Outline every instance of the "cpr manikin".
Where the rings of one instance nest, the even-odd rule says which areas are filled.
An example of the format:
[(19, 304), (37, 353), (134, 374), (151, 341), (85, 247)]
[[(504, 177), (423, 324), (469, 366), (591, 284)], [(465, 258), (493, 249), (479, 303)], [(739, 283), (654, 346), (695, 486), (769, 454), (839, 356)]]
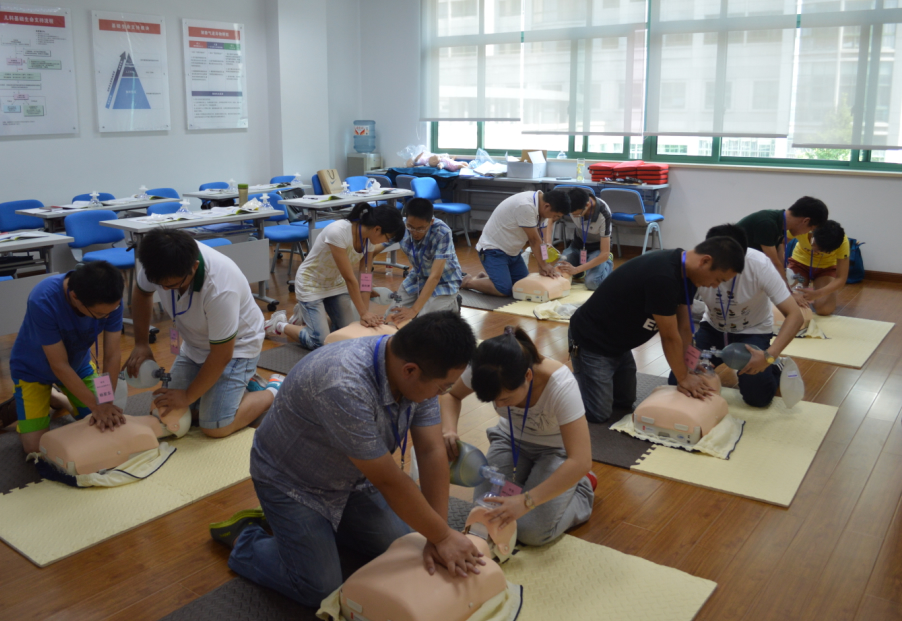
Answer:
[(513, 295), (515, 299), (541, 303), (565, 297), (570, 294), (571, 284), (571, 275), (564, 275), (552, 278), (536, 273), (532, 273), (513, 284)]
[(387, 324), (383, 324), (375, 328), (366, 327), (359, 322), (354, 322), (343, 328), (330, 333), (325, 340), (325, 344), (346, 340), (372, 336), (392, 336), (402, 327), (408, 322), (403, 322), (398, 326)]
[[(813, 312), (809, 306), (804, 307), (799, 307), (803, 317), (803, 323), (799, 331), (801, 333), (807, 330), (813, 316)], [(782, 326), (785, 318), (781, 311), (775, 306), (772, 307), (773, 315), (773, 321), (774, 331), (777, 332)]]
[[(417, 532), (397, 539), (387, 551), (354, 573), (340, 589), (341, 616), (346, 621), (465, 621), (484, 604), (507, 589), (507, 583), (499, 564), (511, 556), (516, 539), (516, 521), (501, 529), (486, 516), (494, 505), (481, 499), (470, 513), (463, 531), (485, 557), (487, 565), (479, 567), (480, 573), (464, 577), (453, 576), (443, 567), (437, 565), (435, 574), (430, 576), (423, 563), (423, 551), (427, 540)], [(503, 476), (487, 464), (485, 456), (476, 447), (458, 442), (460, 455), (451, 466), (453, 483), (475, 487), (486, 479), (492, 480), (493, 488), (486, 496), (497, 495), (505, 483)]]
[[(174, 435), (180, 438), (190, 430), (191, 416), (190, 409), (173, 410), (163, 417), (157, 409), (153, 408), (150, 416), (135, 416), (125, 415), (126, 423), (111, 431), (101, 432), (98, 426), (89, 424), (89, 417), (45, 433), (41, 438), (40, 449), (43, 458), (65, 473), (73, 476), (90, 474), (118, 467), (136, 455), (159, 447), (159, 438)], [(124, 370), (119, 378), (135, 388), (150, 388), (160, 381), (165, 389), (171, 377), (152, 360), (146, 360), (141, 366), (136, 378), (129, 377)]]

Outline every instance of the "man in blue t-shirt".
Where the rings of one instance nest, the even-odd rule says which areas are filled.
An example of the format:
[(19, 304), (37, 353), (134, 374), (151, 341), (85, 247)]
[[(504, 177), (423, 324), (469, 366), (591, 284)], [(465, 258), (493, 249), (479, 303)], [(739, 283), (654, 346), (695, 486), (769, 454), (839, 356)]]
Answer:
[[(38, 451), (41, 437), (49, 426), (53, 385), (59, 386), (74, 408), (73, 416), (78, 420), (92, 413), (91, 424), (96, 424), (101, 430), (114, 429), (125, 422), (121, 409), (112, 403), (98, 403), (93, 379), (98, 378), (99, 336), (103, 334), (103, 371), (109, 374), (112, 389), (115, 393), (120, 365), (120, 335), (122, 327), (122, 296), (124, 281), (120, 271), (108, 262), (99, 261), (81, 265), (71, 272), (47, 278), (37, 285), (28, 297), (26, 314), (12, 350), (10, 361), (10, 372), (15, 387), (14, 397), (0, 406), (0, 425), (5, 426), (13, 421), (11, 413), (15, 412), (23, 448), (28, 453)], [(58, 398), (52, 405), (61, 407), (65, 402)]]

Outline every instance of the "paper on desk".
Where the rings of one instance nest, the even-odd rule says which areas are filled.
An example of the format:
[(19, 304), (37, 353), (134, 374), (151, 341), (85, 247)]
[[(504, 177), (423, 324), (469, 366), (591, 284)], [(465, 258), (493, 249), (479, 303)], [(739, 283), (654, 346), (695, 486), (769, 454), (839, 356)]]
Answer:
[(331, 195), (308, 195), (300, 198), (299, 200), (306, 201), (313, 203), (322, 203), (335, 200), (341, 200), (341, 196), (329, 194)]
[(249, 187), (249, 191), (257, 191), (270, 190), (276, 188), (277, 186), (273, 184), (261, 184), (259, 185), (253, 185)]
[(46, 233), (38, 232), (14, 232), (0, 235), (0, 242), (9, 241), (13, 241), (21, 239), (29, 239), (45, 237), (49, 234)]
[(197, 219), (206, 217), (205, 215), (194, 212), (175, 212), (177, 213), (165, 214), (153, 214), (149, 216), (133, 219), (138, 222), (159, 223)]
[(131, 203), (136, 202), (141, 199), (134, 196), (130, 196), (132, 197), (128, 197), (106, 201), (102, 201), (104, 205), (118, 205), (127, 204)]

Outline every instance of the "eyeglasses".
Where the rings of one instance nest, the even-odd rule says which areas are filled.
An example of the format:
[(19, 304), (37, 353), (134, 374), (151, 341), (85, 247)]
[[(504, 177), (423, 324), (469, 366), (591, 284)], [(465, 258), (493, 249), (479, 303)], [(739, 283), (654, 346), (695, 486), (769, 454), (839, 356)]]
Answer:
[(165, 290), (171, 290), (180, 289), (185, 286), (189, 279), (193, 278), (194, 274), (193, 272), (185, 276), (179, 283), (174, 285), (170, 284), (164, 284), (160, 282), (156, 283), (155, 284), (161, 287)]
[(413, 228), (408, 225), (406, 225), (406, 229), (411, 232), (419, 234), (420, 233), (424, 233), (428, 231), (431, 226), (431, 223), (429, 226), (423, 227)]
[(90, 309), (90, 308), (83, 304), (81, 304), (87, 314), (91, 317), (96, 320), (100, 320), (105, 319), (111, 315), (116, 310), (121, 306), (121, 301), (114, 310), (109, 313), (104, 314), (99, 316), (94, 314)]
[(453, 389), (454, 385), (453, 381), (452, 383), (442, 386), (440, 386), (438, 395), (443, 395), (447, 394)]

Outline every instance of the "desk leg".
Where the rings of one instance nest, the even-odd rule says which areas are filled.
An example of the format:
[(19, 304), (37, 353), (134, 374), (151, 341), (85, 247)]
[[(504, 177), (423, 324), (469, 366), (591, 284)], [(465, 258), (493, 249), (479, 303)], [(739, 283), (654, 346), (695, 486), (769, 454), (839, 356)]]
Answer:
[[(389, 253), (389, 261), (374, 261), (372, 265), (382, 265), (391, 268), (393, 267), (401, 269), (404, 277), (406, 277), (410, 267), (407, 265), (401, 264), (397, 262), (397, 251), (394, 250)], [(389, 198), (387, 202), (389, 206), (396, 207), (397, 198)]]
[[(148, 329), (149, 335), (149, 343), (154, 343), (156, 340), (156, 335), (161, 331), (157, 328), (151, 324)], [(136, 243), (136, 247), (142, 241), (143, 234), (139, 233), (135, 233), (134, 236)], [(134, 326), (134, 321), (130, 318), (123, 318), (123, 325), (130, 325)], [(136, 274), (135, 276), (135, 283), (136, 281)]]
[[(267, 310), (271, 312), (275, 311), (279, 302), (278, 300), (267, 296), (267, 280), (262, 280), (258, 282), (258, 292), (253, 296), (258, 300), (267, 303)], [(257, 228), (257, 235), (259, 240), (265, 239), (264, 230), (265, 226), (263, 217), (256, 220)]]
[(42, 259), (45, 263), (46, 273), (53, 273), (53, 247), (49, 248), (42, 248), (40, 252)]

